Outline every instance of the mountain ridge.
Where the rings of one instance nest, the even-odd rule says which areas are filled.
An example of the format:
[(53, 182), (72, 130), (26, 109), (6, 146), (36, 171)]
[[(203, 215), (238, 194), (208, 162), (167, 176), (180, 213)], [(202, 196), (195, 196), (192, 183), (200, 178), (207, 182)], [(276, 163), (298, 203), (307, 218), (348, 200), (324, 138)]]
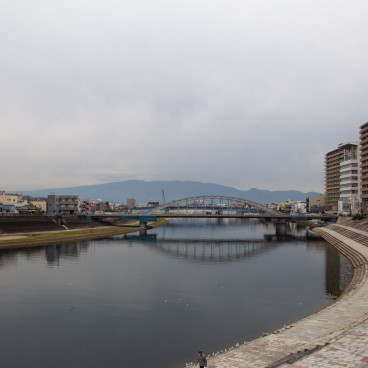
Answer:
[(26, 190), (22, 191), (22, 195), (29, 195), (35, 197), (46, 197), (51, 193), (58, 195), (79, 195), (81, 199), (99, 199), (117, 204), (126, 203), (128, 198), (135, 198), (137, 203), (158, 202), (162, 203), (164, 196), (167, 202), (184, 198), (203, 195), (220, 195), (232, 197), (237, 197), (253, 201), (259, 203), (271, 203), (284, 201), (288, 199), (296, 201), (300, 200), (304, 201), (309, 197), (319, 194), (318, 192), (304, 192), (293, 190), (272, 191), (263, 189), (252, 188), (248, 190), (242, 190), (220, 184), (189, 181), (155, 181), (133, 180), (125, 180), (127, 181), (112, 182), (108, 183), (60, 188), (33, 190)]

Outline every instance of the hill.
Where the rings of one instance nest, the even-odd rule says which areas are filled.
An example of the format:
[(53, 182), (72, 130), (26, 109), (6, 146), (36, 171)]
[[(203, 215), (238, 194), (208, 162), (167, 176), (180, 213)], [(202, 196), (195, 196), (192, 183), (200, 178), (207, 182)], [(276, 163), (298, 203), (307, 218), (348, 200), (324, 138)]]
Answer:
[(288, 199), (305, 201), (305, 198), (319, 194), (315, 192), (305, 193), (293, 190), (277, 191), (262, 190), (254, 188), (245, 191), (222, 185), (211, 183), (205, 183), (189, 181), (153, 181), (130, 180), (126, 181), (116, 182), (95, 185), (48, 189), (28, 191), (22, 191), (22, 195), (30, 195), (34, 197), (46, 197), (49, 193), (69, 195), (70, 194), (79, 195), (81, 199), (99, 199), (119, 204), (126, 203), (128, 198), (135, 198), (138, 203), (146, 203), (150, 201), (154, 201), (162, 203), (163, 199), (162, 195), (164, 190), (166, 202), (173, 200), (200, 195), (220, 195), (238, 197), (261, 203), (270, 203), (284, 201)]

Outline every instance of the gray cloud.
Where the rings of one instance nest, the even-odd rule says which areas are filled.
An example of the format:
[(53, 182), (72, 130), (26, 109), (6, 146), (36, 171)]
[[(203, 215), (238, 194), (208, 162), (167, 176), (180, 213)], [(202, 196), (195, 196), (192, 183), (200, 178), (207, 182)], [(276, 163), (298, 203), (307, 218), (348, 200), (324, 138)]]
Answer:
[(98, 183), (125, 179), (196, 180), (231, 185), (239, 188), (294, 189), (323, 191), (324, 154), (342, 142), (358, 139), (359, 126), (367, 120), (366, 107), (368, 92), (368, 50), (366, 46), (368, 4), (365, 0), (315, 1), (222, 1), (218, 0), (182, 1), (136, 1), (66, 0), (62, 2), (13, 0), (3, 2), (0, 17), (1, 56), (0, 61), (0, 95), (2, 188), (18, 190)]

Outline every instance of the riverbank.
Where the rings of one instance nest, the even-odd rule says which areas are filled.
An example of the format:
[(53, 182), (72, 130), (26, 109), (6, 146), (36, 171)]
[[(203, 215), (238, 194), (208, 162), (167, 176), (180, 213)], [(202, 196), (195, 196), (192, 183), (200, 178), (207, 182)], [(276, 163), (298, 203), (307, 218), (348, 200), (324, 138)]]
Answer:
[(321, 368), (340, 367), (368, 367), (368, 353), (366, 349), (368, 338), (368, 232), (343, 225), (331, 225), (325, 228), (319, 228), (314, 230), (347, 257), (354, 266), (354, 277), (349, 287), (334, 303), (315, 314), (293, 324), (268, 333), (265, 336), (248, 343), (244, 343), (231, 348), (225, 354), (210, 356), (208, 368), (266, 368), (287, 367), (304, 368), (317, 367)]
[[(0, 250), (19, 249), (37, 247), (66, 242), (73, 241), (105, 238), (120, 235), (131, 233), (139, 231), (139, 222), (131, 222), (123, 224), (116, 224), (112, 226), (108, 224), (103, 225), (96, 223), (83, 223), (79, 226), (74, 223), (72, 230), (65, 226), (58, 226), (56, 230), (55, 229), (49, 230), (50, 226), (34, 226), (33, 229), (39, 229), (36, 231), (26, 232), (24, 227), (22, 228), (18, 222), (18, 230), (18, 232), (13, 230), (17, 227), (11, 227), (12, 231), (0, 233)], [(163, 219), (158, 219), (157, 222), (148, 223), (151, 228), (165, 225), (167, 222)], [(30, 230), (29, 226), (25, 229)]]

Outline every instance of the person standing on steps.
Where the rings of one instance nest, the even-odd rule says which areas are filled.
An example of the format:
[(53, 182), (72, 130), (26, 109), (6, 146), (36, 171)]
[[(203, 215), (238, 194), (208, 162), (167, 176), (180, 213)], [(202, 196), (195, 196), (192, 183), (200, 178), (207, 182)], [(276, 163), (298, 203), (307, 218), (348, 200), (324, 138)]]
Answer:
[(198, 358), (196, 364), (199, 364), (199, 367), (202, 368), (207, 367), (207, 361), (206, 357), (201, 350), (200, 352), (199, 350), (198, 354)]

